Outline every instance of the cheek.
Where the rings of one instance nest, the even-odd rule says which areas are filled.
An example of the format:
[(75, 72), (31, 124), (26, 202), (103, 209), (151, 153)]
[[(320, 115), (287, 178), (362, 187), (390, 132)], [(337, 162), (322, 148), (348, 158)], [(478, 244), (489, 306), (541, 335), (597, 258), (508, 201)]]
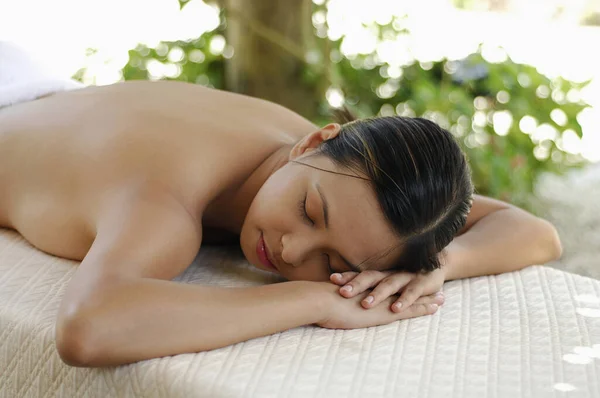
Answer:
[(295, 185), (290, 178), (283, 178), (276, 173), (268, 179), (258, 192), (249, 209), (249, 215), (253, 217), (256, 222), (282, 223), (283, 222), (288, 223), (293, 221), (295, 215), (294, 210), (294, 204), (298, 199), (299, 195)]
[(287, 172), (283, 169), (280, 169), (268, 178), (262, 186), (257, 195), (264, 195), (269, 196), (280, 195), (284, 195), (290, 191), (294, 190), (297, 186), (298, 177), (295, 173), (291, 173)]

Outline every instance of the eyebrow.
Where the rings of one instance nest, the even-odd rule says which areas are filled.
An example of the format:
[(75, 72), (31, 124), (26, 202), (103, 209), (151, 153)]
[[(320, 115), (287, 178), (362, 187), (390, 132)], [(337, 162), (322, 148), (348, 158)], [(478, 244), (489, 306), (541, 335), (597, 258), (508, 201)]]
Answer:
[[(329, 229), (329, 208), (328, 203), (323, 193), (319, 184), (315, 184), (315, 185), (318, 192), (321, 198), (323, 206), (323, 214), (326, 228)], [(362, 269), (356, 265), (353, 264), (345, 258), (340, 255), (339, 256), (348, 268), (349, 268), (353, 271), (358, 273), (362, 272)]]

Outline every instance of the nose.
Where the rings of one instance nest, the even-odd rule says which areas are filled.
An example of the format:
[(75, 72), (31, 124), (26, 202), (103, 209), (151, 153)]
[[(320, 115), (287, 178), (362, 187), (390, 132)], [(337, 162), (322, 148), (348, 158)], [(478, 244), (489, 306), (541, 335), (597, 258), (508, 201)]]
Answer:
[(320, 246), (315, 236), (309, 236), (310, 234), (287, 234), (282, 236), (281, 241), (282, 246), (281, 249), (281, 258), (285, 263), (295, 267), (297, 267), (304, 263), (310, 257), (311, 253), (314, 253)]

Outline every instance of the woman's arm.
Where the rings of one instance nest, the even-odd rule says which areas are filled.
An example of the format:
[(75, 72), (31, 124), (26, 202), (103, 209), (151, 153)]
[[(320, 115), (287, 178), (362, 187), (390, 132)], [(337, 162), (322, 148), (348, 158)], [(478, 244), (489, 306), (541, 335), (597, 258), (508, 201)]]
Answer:
[(361, 303), (366, 308), (379, 308), (382, 301), (402, 290), (401, 297), (396, 301), (400, 306), (388, 307), (395, 311), (402, 311), (422, 296), (431, 294), (441, 289), (445, 281), (464, 278), (496, 274), (517, 270), (529, 265), (540, 264), (559, 258), (562, 250), (559, 238), (555, 229), (550, 223), (516, 207), (500, 201), (474, 194), (473, 205), (465, 226), (456, 237), (440, 254), (441, 268), (428, 273), (389, 272), (367, 271), (361, 273), (349, 272), (332, 276), (332, 281), (341, 286), (348, 284), (352, 286), (351, 292), (340, 289), (339, 293), (345, 297), (352, 298), (370, 288), (375, 287), (371, 293), (372, 299)]
[(146, 189), (142, 192), (125, 194), (113, 203), (111, 210), (102, 219), (95, 242), (68, 285), (59, 310), (56, 327), (56, 346), (65, 363), (76, 366), (104, 366), (121, 364), (150, 358), (211, 349), (321, 320), (320, 302), (309, 298), (310, 291), (301, 281), (253, 288), (229, 289), (180, 283), (169, 281), (182, 272), (193, 260), (200, 246), (201, 232), (195, 219), (171, 196), (159, 190)]
[(95, 305), (84, 306), (75, 317), (59, 323), (57, 327), (57, 346), (64, 361), (71, 366), (113, 366), (157, 357), (208, 350), (320, 321), (324, 318), (322, 304), (311, 296), (311, 282), (288, 282), (249, 288), (224, 288), (187, 284), (147, 278), (136, 278), (107, 285), (93, 297)]
[(357, 302), (339, 297), (336, 286), (326, 282), (295, 281), (247, 288), (223, 288), (180, 283), (170, 281), (191, 263), (200, 246), (201, 234), (193, 217), (168, 195), (146, 195), (142, 199), (127, 201), (103, 219), (93, 246), (68, 285), (59, 310), (56, 326), (56, 346), (63, 361), (72, 366), (111, 366), (164, 356), (212, 349), (304, 325), (317, 323), (325, 327), (346, 328), (364, 327), (389, 323), (396, 320), (434, 313), (438, 309), (427, 304), (437, 302), (432, 298), (425, 298), (402, 314), (392, 314), (387, 309), (365, 312)]
[(560, 258), (562, 251), (560, 240), (556, 230), (552, 224), (519, 208), (500, 201), (478, 195), (474, 195), (473, 207), (468, 217), (466, 226), (444, 251), (441, 257), (446, 280), (458, 279), (486, 275), (496, 274), (518, 270), (529, 265), (540, 264)]

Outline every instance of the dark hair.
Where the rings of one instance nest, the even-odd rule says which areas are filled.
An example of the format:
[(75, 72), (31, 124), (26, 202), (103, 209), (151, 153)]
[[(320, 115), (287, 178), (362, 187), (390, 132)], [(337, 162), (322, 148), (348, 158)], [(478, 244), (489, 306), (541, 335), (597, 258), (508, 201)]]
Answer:
[[(342, 125), (339, 136), (322, 143), (316, 152), (332, 159), (337, 165), (365, 175), (372, 186), (385, 216), (401, 240), (402, 251), (394, 269), (412, 272), (428, 272), (441, 267), (438, 255), (452, 240), (465, 223), (472, 204), (473, 187), (467, 159), (452, 134), (431, 121), (421, 118), (391, 116), (350, 121)], [(347, 121), (353, 117), (346, 109), (336, 115)]]

